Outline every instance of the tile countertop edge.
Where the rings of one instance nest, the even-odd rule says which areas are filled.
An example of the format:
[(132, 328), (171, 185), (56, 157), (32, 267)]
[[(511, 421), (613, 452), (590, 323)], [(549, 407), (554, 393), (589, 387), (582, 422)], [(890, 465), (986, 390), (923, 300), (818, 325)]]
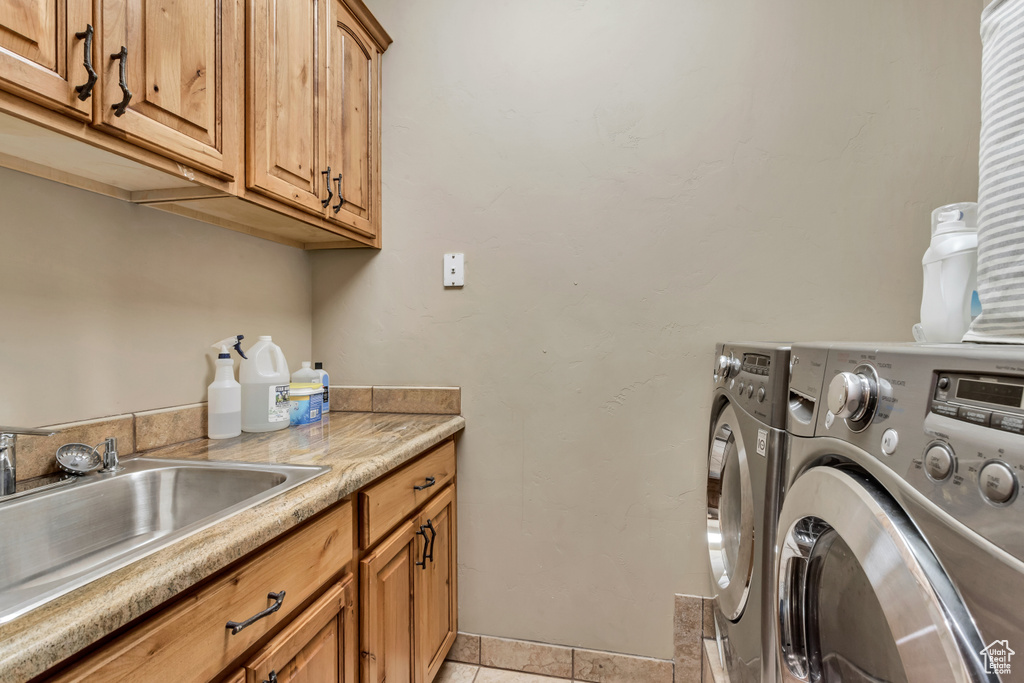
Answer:
[[(379, 434), (353, 437), (348, 443), (343, 435), (337, 448), (327, 444), (320, 455), (330, 462), (295, 459), (291, 464), (330, 464), (332, 470), (291, 490), (233, 516), (52, 601), (7, 624), (0, 626), (0, 683), (22, 682), (38, 675), (269, 542), (377, 478), (464, 429), (466, 420), (459, 416), (377, 415), (373, 417), (411, 424), (423, 423), (423, 430), (409, 437), (393, 436), (390, 442)], [(204, 439), (140, 454), (146, 457), (246, 461), (243, 449), (209, 442)], [(257, 435), (264, 440), (285, 441), (290, 437)], [(291, 451), (302, 455), (301, 445)]]

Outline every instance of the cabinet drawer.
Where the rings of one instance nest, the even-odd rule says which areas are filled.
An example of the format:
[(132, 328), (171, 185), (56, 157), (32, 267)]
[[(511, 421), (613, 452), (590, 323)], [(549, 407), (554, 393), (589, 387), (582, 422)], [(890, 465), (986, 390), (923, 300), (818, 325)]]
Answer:
[(399, 523), (418, 507), (444, 488), (455, 476), (455, 447), (453, 441), (449, 441), (423, 457), (389, 475), (381, 481), (368, 487), (359, 494), (360, 516), (360, 543), (363, 548), (368, 548), (386, 535)]
[(255, 682), (272, 680), (289, 681), (309, 681), (315, 683), (357, 683), (357, 667), (355, 610), (356, 596), (354, 575), (350, 574), (330, 588), (308, 608), (271, 640), (245, 667), (249, 680)]
[[(58, 681), (137, 681), (173, 679), (177, 682), (209, 681), (276, 625), (286, 621), (301, 603), (342, 570), (352, 557), (352, 504), (344, 503), (309, 524), (302, 527), (191, 595), (171, 605), (54, 679)], [(229, 620), (240, 622), (270, 607), (274, 602), (267, 594), (286, 592), (280, 609), (234, 634), (225, 626)]]

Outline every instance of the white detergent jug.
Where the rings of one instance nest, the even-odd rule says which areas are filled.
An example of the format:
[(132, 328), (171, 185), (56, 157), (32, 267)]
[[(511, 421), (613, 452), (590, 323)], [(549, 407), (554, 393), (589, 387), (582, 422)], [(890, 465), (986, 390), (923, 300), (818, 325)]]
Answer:
[(290, 403), (288, 397), (290, 378), (287, 362), (281, 349), (273, 343), (271, 336), (260, 336), (258, 341), (247, 351), (248, 359), (241, 362), (239, 377), (241, 385), (242, 430), (246, 432), (266, 432), (287, 428), (290, 423)]
[(949, 343), (960, 342), (970, 326), (971, 322), (982, 310), (977, 293), (977, 203), (960, 203), (938, 207), (932, 214), (932, 236), (930, 245), (922, 260), (924, 279), (921, 309), (921, 327), (925, 341)]

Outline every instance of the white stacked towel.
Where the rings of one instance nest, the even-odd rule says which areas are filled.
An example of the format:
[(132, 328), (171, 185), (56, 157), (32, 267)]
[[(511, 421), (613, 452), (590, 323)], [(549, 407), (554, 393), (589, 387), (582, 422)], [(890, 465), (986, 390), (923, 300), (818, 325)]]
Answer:
[(978, 258), (978, 290), (983, 312), (972, 324), (964, 340), (1012, 343), (1024, 343), (1024, 0), (996, 0), (982, 12), (981, 26), (982, 44), (982, 70)]

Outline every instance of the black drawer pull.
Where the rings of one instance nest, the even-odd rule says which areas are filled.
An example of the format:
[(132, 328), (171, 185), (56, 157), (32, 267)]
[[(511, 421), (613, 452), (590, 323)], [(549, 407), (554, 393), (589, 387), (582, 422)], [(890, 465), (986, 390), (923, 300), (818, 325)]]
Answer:
[(91, 95), (98, 76), (92, 65), (92, 53), (94, 29), (92, 25), (88, 23), (86, 31), (74, 34), (76, 38), (85, 40), (84, 51), (84, 66), (88, 74), (88, 79), (85, 84), (76, 86), (75, 90), (78, 94), (78, 99), (85, 102)]
[(435, 529), (432, 524), (432, 521), (428, 519), (425, 526), (431, 533), (429, 544), (429, 551), (425, 555), (425, 560), (428, 559), (432, 562), (434, 561), (433, 554), (434, 543), (437, 534)]
[(278, 678), (276, 672), (277, 671), (271, 671), (269, 675), (269, 679), (263, 682), (264, 683), (278, 683)]
[(120, 52), (111, 55), (111, 60), (119, 60), (119, 84), (123, 94), (122, 101), (111, 106), (116, 117), (120, 117), (124, 114), (129, 103), (132, 97), (132, 93), (128, 87), (126, 73), (127, 56), (128, 52), (126, 46), (122, 46)]
[(436, 484), (434, 476), (427, 476), (425, 485), (414, 486), (414, 490), (418, 491), (423, 490), (432, 486)]
[(268, 593), (268, 599), (275, 601), (273, 605), (242, 622), (228, 621), (225, 627), (231, 630), (232, 635), (234, 635), (255, 622), (279, 610), (283, 603), (285, 596), (285, 591), (280, 591), (279, 593)]
[(326, 176), (328, 195), (326, 199), (322, 200), (322, 207), (326, 209), (330, 203), (333, 197), (333, 192), (331, 188), (331, 168), (332, 167), (328, 166), (326, 171), (321, 172), (322, 175)]
[(415, 562), (415, 566), (426, 568), (426, 562), (428, 558), (428, 550), (429, 542), (425, 531), (424, 530), (425, 526), (420, 526), (420, 529), (416, 533), (416, 535), (422, 535), (424, 542), (422, 560)]

